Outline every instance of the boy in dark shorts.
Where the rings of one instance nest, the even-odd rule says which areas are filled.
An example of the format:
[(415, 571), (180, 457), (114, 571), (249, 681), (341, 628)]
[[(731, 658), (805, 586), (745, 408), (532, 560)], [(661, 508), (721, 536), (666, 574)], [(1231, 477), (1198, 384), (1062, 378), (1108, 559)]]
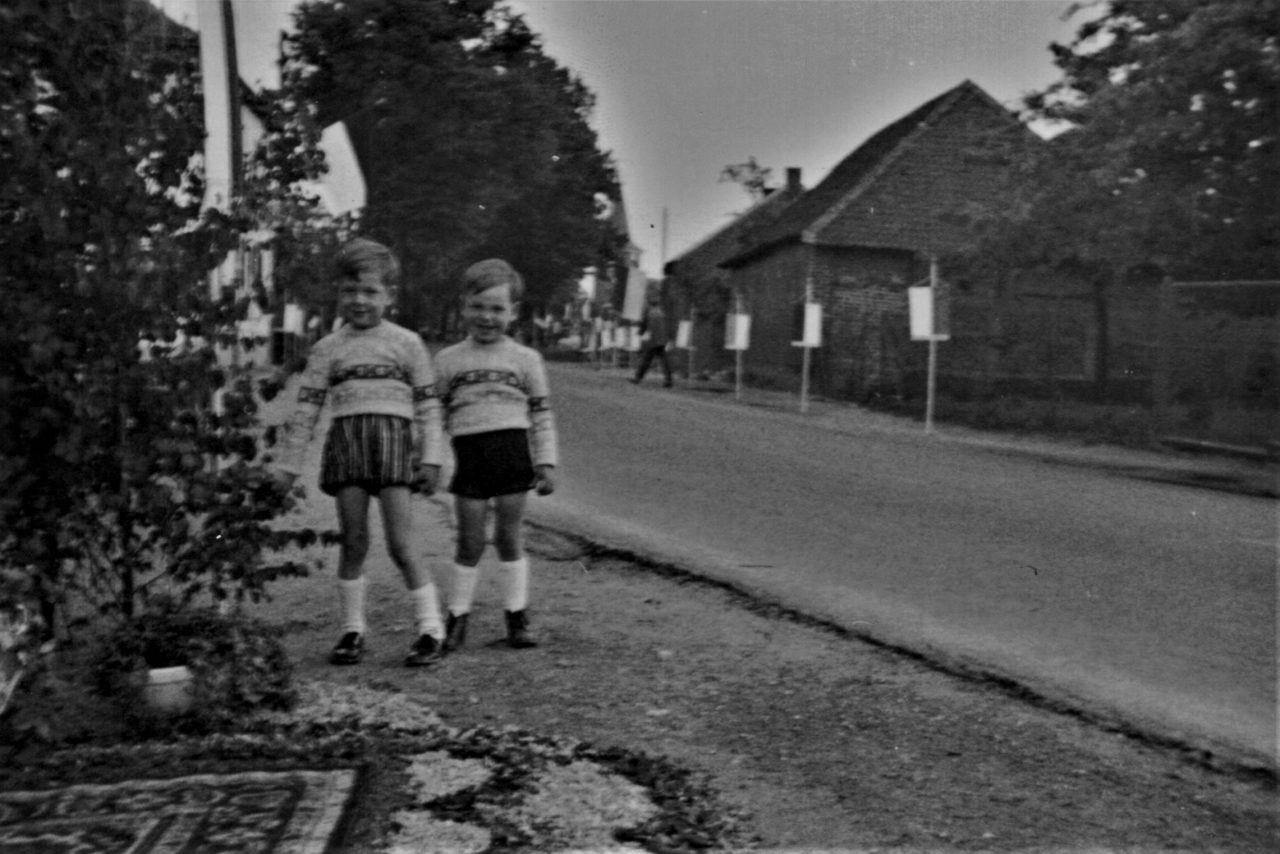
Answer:
[(457, 466), (449, 488), (455, 497), (458, 537), (446, 625), (446, 650), (454, 651), (463, 645), (478, 575), (478, 566), (486, 544), (486, 523), (491, 505), (495, 516), (495, 545), (499, 558), (508, 644), (515, 649), (538, 645), (529, 630), (528, 605), (529, 565), (522, 546), (522, 522), (528, 490), (547, 496), (555, 489), (552, 473), (557, 461), (557, 438), (549, 401), (549, 390), (543, 359), (537, 351), (518, 343), (505, 334), (523, 294), (523, 278), (505, 261), (492, 259), (475, 263), (465, 272), (462, 317), (469, 337), (437, 353), (436, 369), (445, 412), (445, 428), (452, 441)]
[(431, 359), (419, 335), (383, 318), (394, 299), (400, 265), (387, 247), (367, 239), (355, 239), (341, 247), (336, 262), (339, 294), (338, 307), (344, 325), (314, 344), (303, 375), (296, 408), (289, 420), (277, 468), (290, 486), (297, 476), (323, 406), (328, 402), (333, 416), (323, 450), (320, 489), (336, 498), (341, 535), (338, 595), (344, 630), (329, 659), (334, 664), (358, 664), (365, 645), (365, 579), (363, 567), (369, 543), (368, 510), (371, 496), (379, 499), (389, 552), (408, 588), (418, 634), (404, 662), (408, 666), (429, 666), (442, 659), (444, 634), (437, 593), (430, 574), (414, 555), (411, 541), (412, 491), (434, 492), (444, 454), (440, 407)]

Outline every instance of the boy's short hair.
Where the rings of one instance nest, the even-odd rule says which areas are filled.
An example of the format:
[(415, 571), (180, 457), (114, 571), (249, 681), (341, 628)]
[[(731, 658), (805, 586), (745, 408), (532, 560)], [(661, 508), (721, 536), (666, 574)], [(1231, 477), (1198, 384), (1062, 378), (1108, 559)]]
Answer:
[(390, 288), (398, 286), (400, 275), (400, 265), (394, 254), (387, 246), (366, 238), (354, 238), (341, 246), (335, 259), (335, 268), (339, 277), (345, 279), (357, 278), (362, 272), (371, 272), (380, 274), (385, 285)]
[(502, 259), (492, 258), (473, 263), (463, 274), (463, 290), (466, 295), (478, 294), (491, 288), (504, 285), (508, 286), (511, 302), (518, 302), (522, 299), (524, 291), (524, 282), (522, 276), (508, 263)]

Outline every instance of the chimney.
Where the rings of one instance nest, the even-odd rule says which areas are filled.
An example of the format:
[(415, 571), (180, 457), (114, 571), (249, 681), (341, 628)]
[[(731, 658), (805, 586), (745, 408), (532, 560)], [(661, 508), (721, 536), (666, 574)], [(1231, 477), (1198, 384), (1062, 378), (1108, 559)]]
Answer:
[(797, 167), (788, 167), (786, 170), (786, 190), (801, 190), (801, 168)]

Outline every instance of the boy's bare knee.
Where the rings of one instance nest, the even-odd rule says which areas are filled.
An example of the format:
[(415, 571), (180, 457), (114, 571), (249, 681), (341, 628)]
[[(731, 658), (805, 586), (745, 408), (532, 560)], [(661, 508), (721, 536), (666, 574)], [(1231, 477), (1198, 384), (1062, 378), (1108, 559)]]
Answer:
[(519, 529), (511, 530), (500, 529), (495, 532), (495, 547), (501, 559), (506, 560), (512, 560), (518, 557), (521, 550), (522, 543)]
[(388, 543), (388, 553), (395, 565), (400, 568), (408, 566), (412, 561), (412, 551), (406, 544), (396, 543)]
[(457, 545), (455, 556), (456, 561), (464, 565), (472, 566), (478, 563), (484, 553), (485, 541), (483, 537), (459, 538)]

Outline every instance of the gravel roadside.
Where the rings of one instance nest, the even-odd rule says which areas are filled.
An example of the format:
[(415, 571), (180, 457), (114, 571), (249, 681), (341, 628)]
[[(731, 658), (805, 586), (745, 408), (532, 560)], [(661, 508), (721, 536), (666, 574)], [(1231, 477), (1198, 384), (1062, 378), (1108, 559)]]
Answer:
[[(1032, 849), (1270, 851), (1279, 839), (1274, 778), (1215, 768), (1208, 758), (1162, 747), (1036, 703), (1009, 686), (977, 683), (940, 672), (925, 662), (853, 638), (664, 567), (644, 566), (547, 531), (530, 532), (537, 625), (545, 644), (532, 651), (512, 651), (501, 644), (501, 612), (492, 572), (483, 573), (469, 646), (429, 672), (406, 670), (399, 661), (412, 636), (397, 578), (376, 555), (371, 563), (371, 653), (359, 668), (332, 668), (323, 659), (333, 635), (331, 585), (324, 575), (280, 585), (268, 611), (289, 619), (288, 643), (302, 677), (343, 692), (364, 686), (394, 693), (435, 712), (456, 730), (509, 727), (549, 737), (665, 758), (705, 779), (718, 811), (742, 817), (741, 835), (764, 847), (1016, 851)], [(425, 552), (438, 565), (447, 559), (451, 521), (443, 499), (421, 502), (431, 536)], [(369, 815), (366, 828), (388, 830), (387, 816)]]
[[(1114, 731), (1037, 702), (1012, 686), (976, 682), (939, 671), (924, 661), (873, 645), (674, 570), (607, 553), (549, 531), (531, 530), (534, 614), (545, 644), (536, 650), (515, 652), (501, 645), (501, 610), (492, 571), (483, 572), (468, 648), (426, 673), (404, 669), (399, 660), (412, 639), (400, 582), (377, 541), (370, 558), (371, 654), (360, 667), (336, 669), (323, 661), (333, 637), (332, 584), (327, 572), (278, 586), (269, 610), (290, 625), (289, 645), (302, 677), (343, 690), (364, 686), (395, 693), (437, 713), (456, 729), (507, 728), (668, 759), (704, 778), (719, 810), (744, 816), (741, 836), (767, 847), (1009, 851), (1035, 849), (1273, 851), (1280, 839), (1274, 774), (1217, 767), (1211, 757), (1149, 743), (1138, 734)], [(949, 430), (946, 441), (990, 442), (998, 453), (1032, 453), (1062, 464), (1106, 467), (1124, 476), (1190, 479), (1222, 488), (1258, 489), (1274, 472), (1231, 462), (1080, 447)], [(420, 551), (445, 586), (453, 531), (447, 496), (421, 500)], [(333, 511), (323, 496), (311, 496), (300, 523), (331, 527)], [(388, 827), (384, 815), (369, 817), (367, 831)]]

